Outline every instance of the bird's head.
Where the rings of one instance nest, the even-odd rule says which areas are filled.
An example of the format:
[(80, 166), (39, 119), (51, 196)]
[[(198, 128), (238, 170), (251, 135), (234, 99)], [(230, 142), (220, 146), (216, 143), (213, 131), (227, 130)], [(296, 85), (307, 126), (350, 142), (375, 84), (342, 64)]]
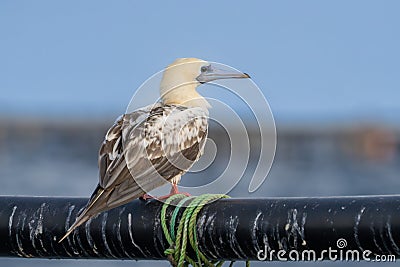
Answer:
[(209, 108), (210, 104), (195, 90), (201, 84), (220, 79), (243, 78), (251, 78), (248, 74), (244, 73), (221, 70), (209, 62), (195, 58), (180, 58), (177, 59), (165, 69), (163, 75), (160, 87), (161, 98), (164, 104), (174, 104), (192, 107), (198, 107)]

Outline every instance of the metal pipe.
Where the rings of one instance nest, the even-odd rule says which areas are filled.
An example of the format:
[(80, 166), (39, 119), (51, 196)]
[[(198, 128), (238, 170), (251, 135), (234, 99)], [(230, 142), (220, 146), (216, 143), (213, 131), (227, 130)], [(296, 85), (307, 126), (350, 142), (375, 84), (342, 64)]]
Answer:
[[(204, 207), (198, 216), (197, 227), (198, 244), (201, 251), (211, 259), (241, 260), (250, 259), (282, 260), (282, 255), (290, 260), (289, 253), (296, 251), (292, 257), (313, 251), (317, 258), (330, 259), (328, 252), (322, 253), (330, 248), (337, 251), (337, 257), (351, 250), (358, 251), (361, 260), (367, 250), (370, 259), (375, 255), (392, 255), (398, 259), (400, 254), (400, 196), (358, 196), (356, 197), (232, 199), (223, 199), (212, 203)], [(78, 212), (88, 201), (84, 198), (20, 197), (2, 196), (0, 200), (0, 257), (7, 257), (131, 259), (166, 259), (163, 251), (169, 247), (163, 235), (160, 222), (161, 203), (155, 200), (146, 201), (136, 200), (126, 205), (101, 214), (78, 229), (64, 242), (58, 243), (59, 239), (74, 220)], [(172, 208), (167, 215), (171, 216)]]

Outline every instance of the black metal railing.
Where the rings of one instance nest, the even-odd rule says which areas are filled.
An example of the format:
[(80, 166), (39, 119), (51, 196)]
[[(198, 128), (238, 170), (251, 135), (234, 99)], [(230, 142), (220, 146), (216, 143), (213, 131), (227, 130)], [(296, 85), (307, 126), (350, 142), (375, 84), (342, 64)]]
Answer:
[[(346, 253), (358, 256), (362, 260), (367, 258), (373, 260), (378, 255), (385, 255), (398, 258), (400, 254), (400, 196), (357, 196), (353, 197), (297, 198), (224, 199), (206, 205), (198, 215), (197, 228), (198, 245), (201, 251), (211, 259), (240, 260), (274, 260), (295, 259), (304, 255), (315, 258), (299, 258), (305, 260), (331, 259), (332, 254), (338, 260), (345, 260)], [(166, 259), (164, 252), (169, 246), (161, 230), (160, 211), (163, 204), (155, 200), (146, 201), (136, 200), (126, 205), (101, 214), (80, 227), (63, 242), (57, 243), (68, 227), (73, 223), (78, 212), (88, 201), (84, 198), (18, 197), (4, 196), (0, 198), (0, 257), (72, 258), (123, 259)], [(167, 214), (171, 215), (172, 208)]]

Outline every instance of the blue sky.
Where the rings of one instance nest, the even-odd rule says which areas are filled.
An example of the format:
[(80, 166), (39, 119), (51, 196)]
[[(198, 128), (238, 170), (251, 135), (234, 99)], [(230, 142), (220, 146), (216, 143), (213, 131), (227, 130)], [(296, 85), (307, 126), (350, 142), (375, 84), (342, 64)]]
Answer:
[(49, 116), (56, 114), (71, 116), (115, 115), (124, 111), (135, 89), (150, 76), (178, 57), (196, 57), (227, 64), (249, 73), (264, 92), (276, 117), (293, 120), (347, 118), (363, 116), (377, 120), (398, 119), (400, 92), (400, 1), (253, 1), (249, 2), (211, 1), (13, 1), (2, 0), (0, 6), (0, 115), (7, 116), (26, 114)]

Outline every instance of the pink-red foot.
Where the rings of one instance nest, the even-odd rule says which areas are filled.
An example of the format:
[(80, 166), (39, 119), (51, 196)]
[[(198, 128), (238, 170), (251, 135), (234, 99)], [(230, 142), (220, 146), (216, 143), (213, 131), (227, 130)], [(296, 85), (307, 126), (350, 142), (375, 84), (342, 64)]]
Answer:
[(178, 194), (182, 194), (188, 197), (191, 196), (189, 193), (185, 192), (179, 192), (178, 187), (177, 185), (173, 184), (171, 189), (170, 194), (163, 196), (157, 198), (157, 199), (162, 200), (166, 199), (174, 195)]
[(148, 194), (144, 194), (144, 195), (140, 197), (140, 199), (145, 201), (150, 199), (154, 199), (154, 197)]

